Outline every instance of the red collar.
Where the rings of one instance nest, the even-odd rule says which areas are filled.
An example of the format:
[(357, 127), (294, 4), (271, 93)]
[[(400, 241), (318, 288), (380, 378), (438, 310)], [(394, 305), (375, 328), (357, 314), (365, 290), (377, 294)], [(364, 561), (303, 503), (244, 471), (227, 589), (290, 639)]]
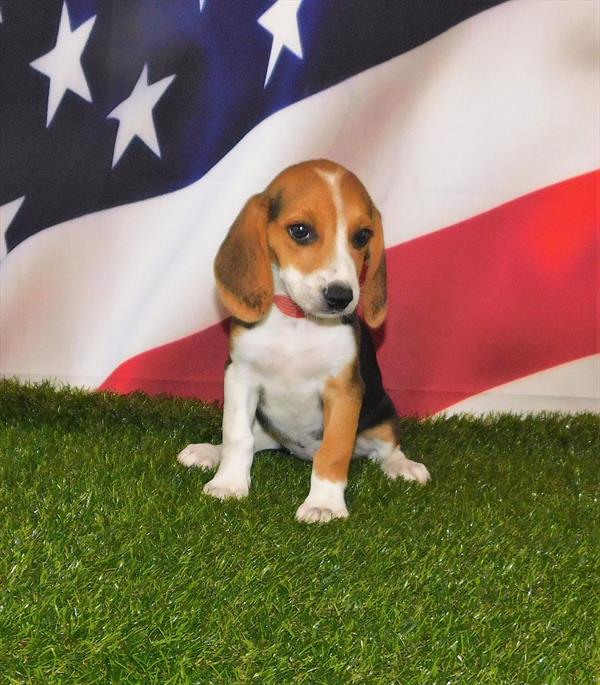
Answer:
[(276, 307), (285, 315), (295, 318), (305, 318), (305, 313), (289, 296), (277, 294), (273, 296), (273, 301)]

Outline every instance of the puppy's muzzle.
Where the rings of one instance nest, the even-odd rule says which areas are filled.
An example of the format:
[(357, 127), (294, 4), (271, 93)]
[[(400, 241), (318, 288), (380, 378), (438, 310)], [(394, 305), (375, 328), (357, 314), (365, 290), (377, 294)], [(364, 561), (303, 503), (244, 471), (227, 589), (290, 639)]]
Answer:
[(353, 299), (353, 289), (348, 285), (339, 281), (335, 281), (331, 283), (324, 289), (323, 294), (324, 299), (327, 306), (331, 311), (342, 312)]

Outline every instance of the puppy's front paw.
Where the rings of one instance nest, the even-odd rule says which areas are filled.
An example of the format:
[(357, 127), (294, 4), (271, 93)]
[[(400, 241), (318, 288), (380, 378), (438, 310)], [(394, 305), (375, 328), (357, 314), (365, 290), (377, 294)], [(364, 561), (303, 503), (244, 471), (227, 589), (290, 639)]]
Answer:
[(221, 500), (233, 498), (240, 499), (248, 495), (249, 491), (249, 483), (236, 480), (222, 478), (217, 475), (210, 481), (206, 483), (203, 489), (204, 493)]
[(318, 505), (312, 502), (307, 499), (298, 509), (296, 513), (296, 517), (298, 521), (308, 523), (324, 523), (336, 518), (347, 518), (349, 514), (346, 507), (340, 508), (330, 508), (326, 506)]
[(204, 443), (202, 444), (190, 444), (178, 454), (177, 458), (179, 462), (188, 467), (196, 467), (205, 470), (209, 470), (215, 467), (218, 463), (220, 458), (221, 446)]
[(382, 462), (381, 467), (383, 471), (390, 479), (394, 480), (399, 477), (411, 481), (416, 481), (422, 484), (426, 484), (431, 478), (428, 470), (423, 464), (409, 460), (400, 450), (395, 450), (389, 457)]
[(348, 518), (348, 511), (344, 500), (345, 481), (331, 481), (321, 478), (313, 472), (311, 476), (311, 488), (307, 497), (295, 514), (298, 521), (309, 523), (326, 522), (338, 518)]

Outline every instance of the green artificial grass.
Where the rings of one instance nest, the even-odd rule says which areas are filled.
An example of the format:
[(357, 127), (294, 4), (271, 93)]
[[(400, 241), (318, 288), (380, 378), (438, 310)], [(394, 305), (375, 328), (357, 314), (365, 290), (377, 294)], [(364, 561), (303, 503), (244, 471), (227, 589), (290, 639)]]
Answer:
[(221, 415), (217, 408), (177, 399), (96, 394), (0, 382), (0, 683), (110, 683), (411, 684), (600, 683), (600, 419), (595, 415), (519, 417), (504, 415), (479, 420), (464, 417), (404, 422), (404, 451), (429, 467), (434, 481), (428, 486), (388, 481), (373, 462), (353, 462), (347, 495), (350, 519), (312, 526), (295, 522), (294, 512), (309, 490), (310, 464), (270, 451), (255, 458), (251, 495), (245, 500), (222, 503), (200, 493), (210, 474), (180, 466), (174, 457), (188, 442), (219, 441)]

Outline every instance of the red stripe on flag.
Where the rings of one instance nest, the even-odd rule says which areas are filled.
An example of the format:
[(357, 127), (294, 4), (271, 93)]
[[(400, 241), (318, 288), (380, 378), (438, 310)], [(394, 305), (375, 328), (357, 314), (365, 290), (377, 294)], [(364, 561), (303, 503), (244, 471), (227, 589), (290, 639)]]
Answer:
[(401, 245), (390, 251), (391, 283), (389, 294), (392, 321), (379, 352), (380, 363), (393, 383), (393, 399), (404, 413), (429, 414), (496, 386), (599, 351), (598, 332), (598, 193), (600, 173), (592, 173), (540, 190), (454, 226)]
[[(600, 172), (592, 172), (530, 194), (448, 228), (388, 249), (389, 313), (385, 326), (374, 334), (380, 344), (378, 354), (387, 388), (401, 414), (432, 414), (466, 398), (515, 379), (600, 351), (598, 309), (599, 229), (598, 225)], [(100, 388), (121, 392), (140, 390), (153, 394), (162, 392), (211, 400), (222, 400), (222, 377), (227, 354), (227, 326), (223, 322), (186, 338), (149, 351), (123, 363)]]
[(210, 402), (223, 400), (223, 381), (225, 365), (228, 358), (229, 318), (206, 329), (171, 343), (163, 345), (140, 354), (126, 361), (117, 368), (100, 387), (99, 390), (108, 390), (124, 394), (140, 390), (154, 396), (163, 393), (177, 396), (198, 398)]

